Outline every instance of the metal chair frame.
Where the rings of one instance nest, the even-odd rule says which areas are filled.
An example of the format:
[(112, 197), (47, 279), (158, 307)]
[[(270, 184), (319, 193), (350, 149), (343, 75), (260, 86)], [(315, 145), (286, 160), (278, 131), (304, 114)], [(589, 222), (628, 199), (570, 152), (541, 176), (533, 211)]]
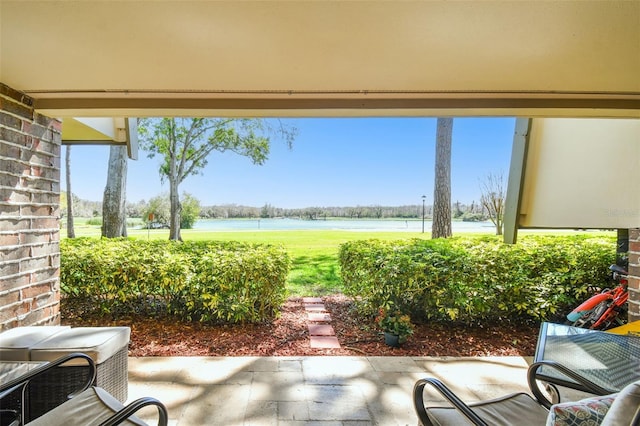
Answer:
[[(427, 385), (431, 386), (441, 394), (451, 405), (468, 419), (473, 424), (477, 426), (489, 426), (487, 422), (480, 417), (472, 408), (463, 401), (443, 383), (439, 380), (434, 378), (425, 378), (417, 381), (413, 390), (413, 397), (414, 407), (419, 420), (420, 424), (424, 426), (434, 426), (427, 413), (428, 409), (424, 404), (424, 390)], [(552, 368), (580, 384), (591, 393), (595, 395), (606, 395), (612, 393), (612, 391), (601, 387), (559, 363), (552, 361), (545, 361), (543, 360), (532, 364), (528, 369), (527, 374), (527, 380), (529, 388), (534, 396), (536, 402), (547, 410), (549, 410), (552, 404), (559, 401), (550, 401), (540, 388), (536, 374), (539, 368), (544, 366)], [(519, 419), (513, 419), (513, 424), (517, 424)], [(516, 393), (507, 396), (512, 396)]]
[[(13, 416), (9, 421), (11, 425), (21, 426), (32, 420), (27, 412), (28, 402), (28, 389), (34, 379), (43, 376), (53, 369), (73, 360), (82, 360), (86, 361), (89, 373), (86, 382), (77, 384), (77, 389), (68, 395), (59, 396), (62, 404), (90, 388), (95, 383), (96, 375), (96, 366), (92, 358), (82, 353), (72, 353), (38, 367), (19, 377), (0, 385), (0, 411), (2, 417)], [(120, 424), (134, 414), (143, 407), (152, 405), (158, 408), (158, 426), (166, 426), (168, 422), (168, 413), (166, 407), (157, 399), (150, 397), (145, 397), (136, 400), (125, 406), (100, 424), (100, 426), (112, 426)], [(20, 402), (19, 407), (11, 406), (6, 400), (9, 395), (13, 395), (19, 391)], [(2, 424), (7, 423), (0, 417)]]

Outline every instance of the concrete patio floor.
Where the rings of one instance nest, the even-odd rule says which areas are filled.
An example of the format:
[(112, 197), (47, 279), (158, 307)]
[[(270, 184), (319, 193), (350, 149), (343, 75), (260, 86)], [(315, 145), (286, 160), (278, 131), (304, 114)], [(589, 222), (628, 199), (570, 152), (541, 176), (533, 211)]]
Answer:
[[(480, 357), (458, 358), (408, 357), (163, 357), (129, 358), (129, 401), (144, 396), (154, 396), (168, 407), (170, 425), (188, 426), (203, 425), (260, 425), (417, 425), (412, 402), (412, 388), (417, 379), (428, 376), (439, 378), (466, 401), (490, 398), (514, 391), (528, 391), (525, 372), (532, 359), (525, 357)], [(153, 424), (156, 418), (153, 410), (146, 408), (141, 417)], [(429, 393), (429, 400), (442, 400), (434, 393)]]

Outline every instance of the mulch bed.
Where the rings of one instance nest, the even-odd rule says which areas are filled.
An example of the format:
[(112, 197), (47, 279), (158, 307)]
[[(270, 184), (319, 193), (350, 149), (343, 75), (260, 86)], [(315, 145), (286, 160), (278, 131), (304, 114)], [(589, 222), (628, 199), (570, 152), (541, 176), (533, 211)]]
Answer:
[(342, 295), (323, 296), (324, 303), (332, 318), (331, 324), (342, 347), (338, 349), (316, 349), (310, 347), (307, 327), (308, 321), (300, 298), (289, 298), (283, 306), (281, 317), (267, 323), (239, 325), (211, 325), (187, 322), (169, 318), (128, 317), (110, 320), (102, 317), (88, 317), (80, 318), (63, 314), (62, 325), (83, 326), (130, 326), (131, 330), (130, 356), (309, 356), (336, 355), (369, 356), (533, 356), (538, 335), (539, 325), (493, 324), (484, 327), (433, 323), (416, 325), (414, 333), (400, 348), (393, 348), (384, 344), (383, 336), (372, 321), (358, 316), (352, 308), (352, 300)]

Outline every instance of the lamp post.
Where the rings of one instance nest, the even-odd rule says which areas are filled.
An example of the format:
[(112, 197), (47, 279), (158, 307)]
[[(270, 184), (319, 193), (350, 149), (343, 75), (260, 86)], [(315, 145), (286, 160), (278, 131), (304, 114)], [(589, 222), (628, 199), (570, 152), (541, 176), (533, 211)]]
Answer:
[(425, 212), (425, 204), (426, 196), (424, 195), (420, 198), (422, 198), (422, 233), (424, 233)]

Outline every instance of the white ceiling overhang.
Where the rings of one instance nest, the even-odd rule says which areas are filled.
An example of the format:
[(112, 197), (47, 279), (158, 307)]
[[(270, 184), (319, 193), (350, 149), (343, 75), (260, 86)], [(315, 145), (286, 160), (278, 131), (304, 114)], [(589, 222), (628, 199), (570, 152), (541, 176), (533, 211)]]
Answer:
[(129, 158), (138, 159), (137, 125), (137, 121), (134, 119), (119, 117), (86, 117), (82, 118), (78, 117), (66, 117), (62, 119), (62, 143), (66, 145), (100, 144), (117, 145), (126, 145)]
[(290, 116), (442, 115), (471, 116), (640, 117), (640, 1), (312, 1), (42, 1), (0, 0), (0, 81), (32, 97), (36, 110), (57, 117), (121, 117), (165, 115)]
[(75, 118), (68, 118), (64, 119), (64, 126), (62, 136), (63, 141), (69, 143), (79, 143), (92, 140), (116, 143), (126, 143), (126, 137), (125, 118), (101, 118), (93, 117), (81, 118), (77, 117)]

